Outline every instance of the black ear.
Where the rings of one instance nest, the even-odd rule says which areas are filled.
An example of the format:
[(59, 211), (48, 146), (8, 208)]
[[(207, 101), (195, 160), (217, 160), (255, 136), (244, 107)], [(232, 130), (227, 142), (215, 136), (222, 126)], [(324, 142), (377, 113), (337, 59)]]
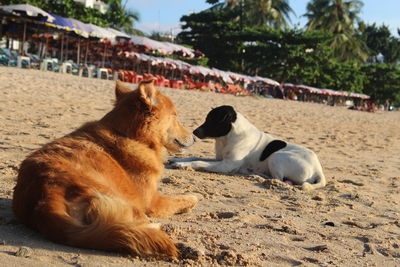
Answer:
[(232, 123), (236, 121), (237, 117), (237, 116), (236, 112), (232, 106), (223, 106), (225, 110), (226, 114), (224, 118), (222, 119), (225, 121), (230, 122)]
[(237, 117), (236, 111), (234, 110), (232, 106), (224, 105), (225, 106), (220, 106), (210, 111), (210, 112), (207, 117), (212, 120), (218, 122), (228, 122), (232, 123), (236, 121)]
[(261, 154), (260, 158), (259, 159), (260, 161), (264, 161), (266, 159), (273, 153), (287, 146), (287, 143), (281, 140), (273, 140), (267, 145)]

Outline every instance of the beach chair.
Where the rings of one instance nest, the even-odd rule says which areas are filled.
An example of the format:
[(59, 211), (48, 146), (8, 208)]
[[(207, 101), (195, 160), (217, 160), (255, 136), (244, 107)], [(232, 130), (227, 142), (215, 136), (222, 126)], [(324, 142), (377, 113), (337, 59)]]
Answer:
[(183, 88), (187, 90), (194, 90), (196, 89), (196, 85), (194, 81), (186, 75), (183, 75), (183, 76), (185, 80), (184, 85), (183, 83)]
[(15, 53), (9, 49), (5, 48), (0, 48), (0, 53), (1, 55), (2, 53), (4, 62), (7, 62), (7, 66), (11, 66), (16, 67), (17, 65), (17, 60), (18, 54)]
[(40, 57), (38, 55), (34, 54), (27, 53), (27, 55), (30, 59), (31, 63), (31, 68), (38, 69), (40, 69)]
[(195, 84), (196, 88), (200, 90), (201, 91), (206, 92), (210, 90), (209, 87), (209, 83), (201, 82), (195, 82)]
[(7, 57), (5, 55), (1, 54), (0, 55), (0, 65), (7, 66), (8, 66), (8, 61), (9, 61)]
[(30, 66), (31, 62), (29, 57), (25, 56), (18, 56), (17, 59), (17, 67), (20, 68), (30, 68)]
[(183, 81), (179, 80), (175, 80), (171, 81), (171, 86), (172, 88), (181, 89), (183, 88)]
[(108, 69), (104, 68), (98, 68), (97, 71), (97, 78), (100, 79), (104, 79), (108, 80)]
[(143, 80), (143, 76), (142, 75), (134, 74), (132, 78), (132, 83), (136, 84)]
[(72, 74), (72, 71), (73, 67), (71, 63), (69, 62), (63, 62), (61, 65), (61, 72), (64, 73), (68, 74)]
[(83, 66), (79, 69), (79, 73), (78, 76), (83, 77), (90, 77), (89, 73), (89, 69), (85, 66)]
[(170, 80), (165, 78), (164, 76), (160, 75), (159, 76), (160, 86), (165, 87), (171, 88), (171, 85)]
[(125, 71), (125, 82), (133, 83), (134, 76), (137, 74), (133, 71)]
[(45, 71), (55, 71), (56, 67), (54, 62), (53, 59), (49, 58), (45, 58), (40, 65), (40, 70)]

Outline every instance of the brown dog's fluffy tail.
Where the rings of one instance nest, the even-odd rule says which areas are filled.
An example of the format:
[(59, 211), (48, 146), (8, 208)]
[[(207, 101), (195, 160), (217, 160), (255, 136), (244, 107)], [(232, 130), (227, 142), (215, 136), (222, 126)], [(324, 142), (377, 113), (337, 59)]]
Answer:
[(45, 214), (48, 220), (40, 231), (53, 240), (75, 246), (84, 248), (97, 249), (127, 253), (132, 255), (145, 256), (168, 257), (173, 258), (178, 256), (177, 249), (172, 241), (165, 232), (159, 229), (158, 225), (148, 223), (146, 217), (138, 217), (138, 213), (133, 210), (132, 206), (128, 206), (124, 201), (96, 193), (92, 200), (85, 203), (68, 203), (66, 212), (52, 208), (52, 214)]

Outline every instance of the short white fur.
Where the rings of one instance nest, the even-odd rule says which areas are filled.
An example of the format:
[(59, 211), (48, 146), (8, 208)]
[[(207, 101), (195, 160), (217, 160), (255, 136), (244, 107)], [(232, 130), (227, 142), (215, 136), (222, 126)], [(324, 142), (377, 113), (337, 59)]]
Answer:
[(222, 137), (214, 138), (216, 142), (215, 145), (216, 159), (209, 159), (194, 157), (180, 159), (176, 158), (169, 159), (173, 168), (185, 168), (190, 167), (196, 170), (221, 173), (258, 174), (283, 181), (285, 179), (289, 180), (294, 183), (301, 185), (304, 190), (308, 191), (325, 186), (326, 182), (319, 159), (313, 151), (297, 144), (287, 143), (287, 146), (273, 153), (264, 161), (260, 161), (260, 156), (267, 144), (276, 139), (272, 136), (263, 132), (258, 129), (240, 113), (236, 112), (237, 118), (228, 134)]

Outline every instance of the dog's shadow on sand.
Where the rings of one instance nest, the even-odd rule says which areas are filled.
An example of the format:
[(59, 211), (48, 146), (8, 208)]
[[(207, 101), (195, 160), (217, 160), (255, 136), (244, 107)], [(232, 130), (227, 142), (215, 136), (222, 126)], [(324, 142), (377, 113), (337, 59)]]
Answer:
[[(273, 189), (282, 191), (293, 190), (300, 190), (302, 186), (298, 185), (289, 185), (288, 183), (274, 179), (266, 175), (260, 174), (251, 174), (229, 173), (220, 173), (202, 170), (198, 172), (213, 174), (226, 176), (250, 181), (253, 185), (262, 189)], [(171, 163), (168, 162), (164, 164), (166, 169), (173, 170), (187, 170), (195, 172), (197, 171), (190, 168), (186, 169), (185, 168), (181, 169), (174, 167)]]
[[(23, 246), (33, 249), (37, 249), (51, 251), (59, 251), (64, 253), (79, 254), (101, 255), (106, 256), (119, 256), (115, 253), (97, 250), (84, 249), (58, 244), (44, 238), (37, 232), (27, 227), (16, 219), (12, 211), (12, 199), (6, 198), (0, 198), (0, 253), (11, 255), (15, 255), (19, 248)], [(74, 264), (73, 259), (71, 262), (64, 260), (66, 264)]]

